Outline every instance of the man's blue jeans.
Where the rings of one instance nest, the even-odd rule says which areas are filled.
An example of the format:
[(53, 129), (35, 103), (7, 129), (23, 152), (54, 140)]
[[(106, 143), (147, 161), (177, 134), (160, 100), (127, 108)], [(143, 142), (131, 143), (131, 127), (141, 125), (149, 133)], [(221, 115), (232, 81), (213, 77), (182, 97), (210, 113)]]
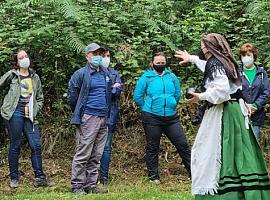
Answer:
[(112, 144), (113, 132), (109, 127), (108, 129), (108, 134), (106, 142), (104, 149), (104, 150), (101, 161), (100, 170), (100, 179), (108, 179), (109, 175), (109, 169), (111, 154), (111, 148)]
[(260, 128), (262, 127), (258, 126), (253, 126), (253, 131), (255, 136), (258, 141), (260, 137)]
[(37, 177), (41, 178), (45, 177), (42, 166), (41, 147), (41, 142), (39, 130), (37, 125), (33, 125), (33, 123), (27, 118), (20, 116), (14, 116), (8, 121), (9, 120), (4, 120), (5, 125), (8, 131), (10, 143), (8, 159), (9, 160), (9, 164), (10, 176), (11, 180), (19, 180), (18, 162), (20, 153), (21, 145), (23, 135), (24, 133), (26, 137), (28, 142), (31, 149), (31, 157), (32, 165), (36, 179)]

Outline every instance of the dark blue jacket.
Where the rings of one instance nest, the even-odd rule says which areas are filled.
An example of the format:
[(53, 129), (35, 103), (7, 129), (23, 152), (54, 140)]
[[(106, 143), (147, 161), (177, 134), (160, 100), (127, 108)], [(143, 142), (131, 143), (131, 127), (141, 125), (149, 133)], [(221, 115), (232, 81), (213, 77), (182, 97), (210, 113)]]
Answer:
[(121, 80), (121, 78), (118, 71), (110, 67), (109, 66), (108, 70), (111, 76), (112, 81), (112, 85), (114, 85), (116, 83), (120, 83), (121, 85), (121, 87), (119, 88), (113, 88), (112, 91), (111, 107), (110, 114), (109, 118), (107, 119), (107, 123), (109, 127), (109, 128), (112, 132), (116, 127), (117, 121), (118, 121), (119, 111), (119, 99), (121, 92), (123, 89), (124, 85)]
[(242, 92), (244, 100), (248, 103), (251, 104), (255, 103), (257, 106), (257, 111), (251, 116), (251, 120), (255, 126), (260, 126), (263, 124), (265, 117), (264, 106), (266, 105), (270, 91), (270, 88), (268, 76), (267, 72), (262, 68), (264, 67), (257, 67), (257, 70), (255, 78), (253, 83), (251, 86), (246, 76), (243, 72), (241, 73), (242, 85)]
[[(92, 68), (91, 68), (89, 64), (87, 64), (82, 68), (74, 72), (68, 84), (68, 90), (67, 101), (70, 106), (73, 113), (71, 119), (71, 124), (77, 125), (81, 125), (81, 120), (84, 113), (85, 106), (87, 102), (88, 96), (91, 86), (91, 75), (96, 72), (96, 70)], [(111, 76), (107, 69), (105, 68), (100, 68), (105, 72), (106, 78), (106, 96), (108, 116), (110, 115), (111, 97), (111, 91), (112, 83)]]

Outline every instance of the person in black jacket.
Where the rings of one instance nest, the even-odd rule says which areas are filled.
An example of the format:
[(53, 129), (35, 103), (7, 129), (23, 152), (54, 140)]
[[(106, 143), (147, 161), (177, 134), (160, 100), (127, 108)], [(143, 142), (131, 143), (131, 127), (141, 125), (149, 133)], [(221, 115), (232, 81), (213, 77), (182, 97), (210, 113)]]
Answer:
[(264, 68), (255, 64), (258, 52), (256, 48), (250, 43), (245, 43), (247, 44), (242, 45), (240, 49), (239, 54), (242, 64), (241, 71), (242, 87), (242, 91), (243, 97), (247, 104), (251, 118), (254, 133), (256, 138), (259, 139), (260, 133), (260, 129), (263, 124), (265, 117), (264, 107), (266, 105), (270, 90), (268, 75)]

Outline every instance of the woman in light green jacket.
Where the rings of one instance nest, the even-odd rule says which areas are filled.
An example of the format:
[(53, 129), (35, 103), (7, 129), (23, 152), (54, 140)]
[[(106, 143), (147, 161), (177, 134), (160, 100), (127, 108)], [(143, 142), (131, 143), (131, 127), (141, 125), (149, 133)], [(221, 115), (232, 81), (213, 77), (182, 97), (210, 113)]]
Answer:
[(20, 50), (12, 55), (12, 61), (13, 69), (3, 75), (0, 80), (0, 88), (9, 90), (5, 96), (1, 109), (1, 114), (4, 120), (4, 123), (8, 131), (9, 139), (10, 142), (8, 160), (9, 160), (10, 180), (10, 187), (15, 188), (19, 187), (19, 173), (18, 169), (19, 165), (19, 157), (21, 146), (22, 137), (25, 135), (31, 149), (31, 160), (35, 176), (35, 180), (34, 184), (36, 187), (49, 185), (48, 184), (46, 177), (43, 171), (41, 151), (41, 142), (39, 130), (37, 125), (36, 116), (41, 109), (43, 102), (43, 95), (40, 78), (33, 70), (29, 68), (30, 64), (30, 60), (27, 53), (23, 50)]

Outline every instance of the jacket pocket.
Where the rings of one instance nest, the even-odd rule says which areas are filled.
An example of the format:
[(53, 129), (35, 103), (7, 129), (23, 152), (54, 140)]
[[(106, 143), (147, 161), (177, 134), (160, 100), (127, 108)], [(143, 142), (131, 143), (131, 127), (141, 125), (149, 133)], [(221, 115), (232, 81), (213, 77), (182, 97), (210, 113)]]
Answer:
[(163, 114), (165, 105), (164, 103), (165, 101), (164, 97), (157, 96), (159, 97), (152, 97), (151, 106), (151, 111), (157, 114)]
[(167, 107), (174, 110), (175, 109), (176, 109), (177, 104), (176, 100), (174, 96), (170, 96), (168, 97), (167, 98), (167, 103), (166, 107)]

